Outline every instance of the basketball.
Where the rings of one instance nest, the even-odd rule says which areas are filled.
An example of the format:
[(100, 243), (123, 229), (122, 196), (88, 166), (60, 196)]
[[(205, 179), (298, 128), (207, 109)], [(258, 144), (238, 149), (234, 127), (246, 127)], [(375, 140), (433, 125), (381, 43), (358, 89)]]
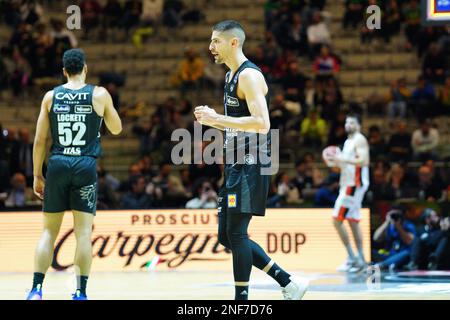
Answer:
[(340, 154), (341, 152), (340, 148), (336, 146), (327, 146), (322, 152), (322, 157), (324, 161), (328, 167), (332, 167), (336, 165), (333, 161), (330, 160), (331, 157), (335, 156)]

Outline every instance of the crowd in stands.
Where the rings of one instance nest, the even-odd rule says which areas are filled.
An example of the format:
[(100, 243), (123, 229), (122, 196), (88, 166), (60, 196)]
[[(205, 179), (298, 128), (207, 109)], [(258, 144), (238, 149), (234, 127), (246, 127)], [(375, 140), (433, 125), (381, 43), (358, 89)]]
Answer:
[[(264, 6), (265, 34), (261, 44), (249, 52), (249, 58), (258, 65), (273, 88), (269, 110), (272, 129), (280, 129), (281, 143), (301, 152), (292, 154), (280, 149), (280, 161), (295, 163), (295, 172), (282, 170), (274, 177), (268, 200), (268, 207), (296, 206), (305, 204), (320, 207), (332, 207), (339, 190), (339, 171), (335, 168), (322, 170), (320, 152), (327, 145), (342, 146), (347, 136), (344, 126), (347, 111), (360, 111), (361, 106), (344, 100), (338, 77), (346, 62), (334, 51), (330, 28), (331, 14), (325, 11), (326, 1), (283, 1), (267, 0)], [(378, 201), (397, 201), (409, 199), (437, 202), (449, 201), (449, 168), (437, 166), (436, 162), (449, 160), (439, 154), (440, 128), (436, 124), (436, 117), (450, 114), (449, 27), (420, 26), (420, 7), (417, 0), (401, 1), (346, 0), (342, 26), (345, 30), (360, 30), (361, 45), (368, 45), (378, 37), (388, 44), (398, 34), (407, 40), (404, 50), (416, 50), (421, 62), (421, 74), (417, 75), (417, 85), (411, 91), (404, 78), (396, 79), (383, 97), (367, 101), (368, 114), (378, 113), (389, 118), (385, 126), (371, 126), (366, 134), (370, 145), (371, 167), (371, 184), (364, 201), (369, 207)], [(147, 102), (140, 101), (131, 107), (120, 108), (121, 115), (134, 123), (132, 133), (140, 141), (139, 160), (130, 165), (127, 177), (121, 181), (102, 167), (98, 167), (98, 209), (189, 208), (212, 208), (217, 205), (218, 189), (222, 181), (222, 165), (191, 164), (176, 172), (170, 162), (171, 132), (179, 127), (193, 131), (193, 106), (186, 93), (210, 88), (220, 94), (226, 70), (189, 47), (181, 47), (185, 55), (171, 79), (171, 84), (180, 88), (180, 97), (168, 97), (150, 117), (142, 119)], [(0, 90), (7, 88), (18, 96), (39, 79), (47, 77), (61, 79), (61, 55), (65, 50), (79, 45), (78, 38), (59, 20), (53, 19), (47, 23), (43, 16), (45, 11), (39, 1), (1, 1), (0, 22), (11, 26), (14, 31), (7, 45), (0, 47)], [(125, 1), (109, 0), (102, 6), (97, 0), (82, 0), (80, 4), (83, 22), (82, 41), (114, 41), (119, 30), (138, 47), (161, 26), (174, 30), (186, 24), (200, 22), (204, 18), (200, 8), (187, 7), (179, 0)], [(0, 128), (0, 207), (22, 207), (39, 203), (31, 191), (32, 179), (32, 149), (29, 132), (25, 129)], [(100, 84), (105, 86), (113, 97), (115, 106), (119, 109), (121, 88), (126, 80), (117, 73), (101, 74)], [(369, 30), (365, 25), (365, 7), (375, 3), (382, 8), (382, 29)], [(378, 235), (387, 234), (391, 242), (385, 249), (394, 245), (397, 225), (388, 218)], [(424, 258), (411, 248), (411, 262), (423, 266)], [(412, 248), (419, 235), (411, 231), (412, 236), (405, 245)], [(414, 131), (405, 121), (409, 119), (420, 120)], [(307, 63), (310, 70), (307, 75), (302, 72), (301, 63)], [(448, 220), (442, 219), (443, 229), (448, 228)], [(410, 161), (419, 162), (419, 166), (409, 166)], [(390, 268), (389, 261), (381, 266)]]

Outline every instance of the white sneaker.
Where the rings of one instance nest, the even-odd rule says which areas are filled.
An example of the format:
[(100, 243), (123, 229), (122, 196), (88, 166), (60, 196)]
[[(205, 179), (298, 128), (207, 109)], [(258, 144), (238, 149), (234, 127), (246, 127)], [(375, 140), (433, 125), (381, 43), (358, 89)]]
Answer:
[(309, 284), (309, 280), (302, 278), (294, 279), (291, 277), (290, 279), (291, 281), (286, 287), (282, 288), (282, 293), (285, 301), (286, 300), (301, 300), (308, 288)]
[(357, 273), (362, 271), (366, 269), (367, 265), (363, 260), (357, 260), (353, 265), (348, 271), (350, 273)]
[(355, 262), (355, 260), (348, 258), (347, 259), (340, 267), (337, 268), (338, 273), (339, 272), (347, 272), (354, 266)]

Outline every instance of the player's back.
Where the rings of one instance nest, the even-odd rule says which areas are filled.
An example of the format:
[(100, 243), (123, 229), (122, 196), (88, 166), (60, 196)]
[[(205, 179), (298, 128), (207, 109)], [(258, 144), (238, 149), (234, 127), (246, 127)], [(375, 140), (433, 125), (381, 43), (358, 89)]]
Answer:
[(70, 89), (62, 85), (54, 88), (53, 97), (53, 101), (49, 113), (51, 133), (53, 142), (51, 150), (52, 155), (81, 156), (99, 157), (101, 153), (100, 138), (100, 129), (102, 122), (102, 118), (96, 112), (93, 105), (93, 101), (94, 85), (87, 84), (80, 89)]

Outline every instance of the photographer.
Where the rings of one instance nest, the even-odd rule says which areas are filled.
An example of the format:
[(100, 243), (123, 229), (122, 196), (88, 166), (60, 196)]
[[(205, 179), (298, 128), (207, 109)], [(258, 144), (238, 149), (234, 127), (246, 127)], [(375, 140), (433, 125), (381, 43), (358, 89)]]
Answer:
[(374, 242), (384, 243), (384, 248), (373, 254), (376, 265), (385, 270), (388, 268), (394, 270), (400, 268), (409, 262), (410, 259), (411, 245), (416, 235), (416, 230), (414, 224), (404, 218), (404, 211), (399, 207), (390, 210), (387, 214), (385, 222), (375, 231), (373, 238)]
[(430, 257), (437, 247), (443, 235), (440, 228), (440, 218), (434, 210), (429, 208), (423, 210), (421, 217), (421, 222), (423, 226), (419, 229), (418, 235), (414, 240), (411, 246), (411, 260), (407, 267), (410, 270), (436, 269), (435, 262), (430, 261)]
[(447, 217), (440, 220), (440, 234), (439, 241), (434, 251), (430, 254), (429, 259), (429, 270), (450, 270), (450, 218)]
[(194, 187), (194, 194), (196, 194), (196, 197), (190, 200), (186, 204), (186, 208), (191, 209), (208, 209), (217, 208), (217, 194), (212, 187), (211, 183), (206, 179), (199, 179)]

